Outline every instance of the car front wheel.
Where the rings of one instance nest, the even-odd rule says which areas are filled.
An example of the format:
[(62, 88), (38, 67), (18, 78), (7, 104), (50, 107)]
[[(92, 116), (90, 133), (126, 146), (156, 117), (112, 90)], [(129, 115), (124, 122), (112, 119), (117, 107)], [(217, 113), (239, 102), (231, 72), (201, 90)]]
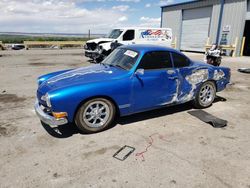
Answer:
[(75, 122), (77, 126), (82, 132), (87, 133), (95, 133), (103, 130), (107, 128), (111, 125), (114, 120), (115, 114), (115, 108), (113, 103), (106, 99), (102, 98), (96, 98), (88, 101), (83, 104), (78, 110), (75, 117)]
[(214, 82), (208, 81), (204, 83), (203, 83), (199, 89), (196, 95), (194, 102), (194, 106), (198, 108), (204, 108), (208, 107), (212, 104), (214, 100), (216, 95), (216, 90)]

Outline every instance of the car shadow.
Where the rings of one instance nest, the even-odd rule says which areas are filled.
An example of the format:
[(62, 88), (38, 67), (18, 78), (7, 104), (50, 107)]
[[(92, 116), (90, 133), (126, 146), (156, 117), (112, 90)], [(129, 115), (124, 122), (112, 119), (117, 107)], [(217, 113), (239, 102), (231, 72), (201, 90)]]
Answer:
[(50, 135), (56, 138), (67, 138), (73, 136), (74, 134), (78, 134), (81, 132), (76, 128), (75, 124), (71, 123), (63, 125), (56, 127), (52, 127), (42, 122), (41, 123), (43, 127), (47, 132)]
[(220, 102), (226, 102), (228, 100), (226, 98), (216, 95), (216, 96), (213, 103)]
[(117, 121), (117, 123), (123, 125), (130, 124), (136, 122), (145, 121), (143, 120), (151, 119), (163, 116), (171, 115), (172, 114), (189, 110), (193, 109), (193, 107), (191, 103), (189, 102), (187, 103), (186, 103), (178, 105), (165, 107), (158, 109), (153, 110), (145, 112), (143, 112), (127, 116), (123, 117), (120, 117)]
[[(111, 129), (117, 125), (118, 124), (123, 125), (127, 125), (133, 123), (155, 118), (163, 116), (165, 116), (180, 112), (187, 111), (194, 109), (192, 102), (187, 102), (187, 103), (171, 106), (165, 107), (158, 109), (153, 110), (139, 113), (127, 116), (121, 117), (117, 117), (114, 123), (109, 128), (104, 130), (105, 131)], [(75, 124), (73, 123), (62, 125), (55, 128), (53, 128), (45, 123), (41, 122), (43, 127), (47, 132), (47, 133), (56, 138), (67, 138), (72, 136), (75, 134), (89, 135), (88, 134), (80, 132), (77, 128)], [(218, 96), (217, 95), (213, 103), (221, 102), (225, 102), (226, 100), (225, 98)], [(97, 134), (99, 133), (95, 133), (93, 134)]]

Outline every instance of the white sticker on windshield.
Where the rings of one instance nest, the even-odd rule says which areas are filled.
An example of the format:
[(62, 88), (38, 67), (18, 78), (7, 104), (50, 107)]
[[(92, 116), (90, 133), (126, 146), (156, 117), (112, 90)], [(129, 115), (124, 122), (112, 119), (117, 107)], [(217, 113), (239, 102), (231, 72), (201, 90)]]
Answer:
[(138, 53), (130, 50), (128, 50), (123, 54), (129, 56), (133, 58), (135, 58), (136, 57)]

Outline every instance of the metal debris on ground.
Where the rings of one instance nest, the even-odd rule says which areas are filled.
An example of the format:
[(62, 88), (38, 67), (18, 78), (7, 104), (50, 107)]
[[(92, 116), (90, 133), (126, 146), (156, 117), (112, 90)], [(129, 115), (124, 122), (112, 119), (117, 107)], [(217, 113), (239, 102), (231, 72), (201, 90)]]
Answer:
[(189, 111), (188, 113), (193, 116), (194, 116), (204, 122), (207, 123), (211, 124), (214, 128), (221, 128), (227, 126), (227, 121), (214, 116), (202, 110), (196, 110), (192, 111)]
[(123, 161), (131, 154), (135, 151), (135, 148), (130, 146), (124, 145), (126, 146), (124, 146), (117, 151), (113, 156), (115, 158), (121, 161)]

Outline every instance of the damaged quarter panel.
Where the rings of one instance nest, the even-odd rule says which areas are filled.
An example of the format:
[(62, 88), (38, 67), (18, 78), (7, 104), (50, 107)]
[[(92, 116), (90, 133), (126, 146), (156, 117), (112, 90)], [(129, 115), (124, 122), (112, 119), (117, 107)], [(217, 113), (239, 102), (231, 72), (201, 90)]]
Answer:
[(216, 67), (218, 68), (213, 71), (213, 80), (217, 81), (216, 82), (217, 92), (224, 90), (229, 83), (231, 75), (230, 69), (225, 67)]
[(179, 74), (179, 87), (178, 85), (179, 90), (178, 92), (179, 94), (177, 98), (177, 103), (182, 103), (187, 102), (194, 99), (196, 94), (196, 93), (202, 84), (207, 81), (212, 81), (215, 83), (217, 92), (222, 91), (226, 86), (229, 82), (230, 78), (230, 69), (225, 67), (216, 67), (200, 62), (191, 61), (190, 66), (186, 67), (179, 68), (177, 69)]
[(200, 84), (201, 85), (204, 81), (208, 80), (208, 69), (206, 68), (198, 68), (194, 66), (192, 66), (188, 67), (180, 68), (178, 72), (179, 72), (179, 76), (180, 84), (179, 89), (180, 87), (178, 99), (178, 103), (183, 103), (192, 100), (195, 96), (196, 91)]

